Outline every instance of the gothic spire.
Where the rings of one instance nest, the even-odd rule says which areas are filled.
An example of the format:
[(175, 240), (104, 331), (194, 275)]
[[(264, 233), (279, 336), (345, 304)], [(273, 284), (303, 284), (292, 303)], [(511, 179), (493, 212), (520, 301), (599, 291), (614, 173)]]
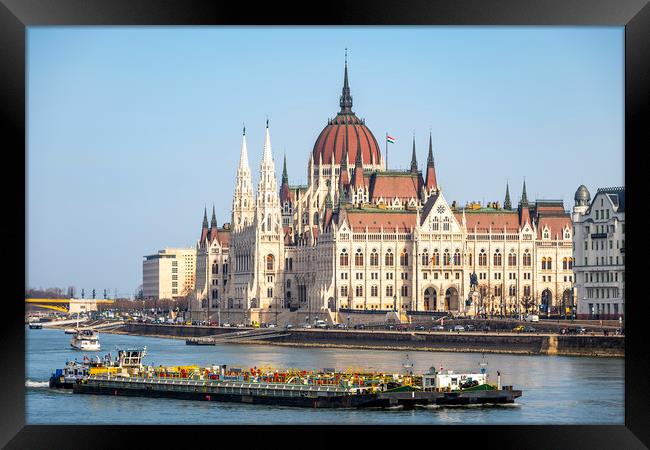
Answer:
[(432, 136), (430, 131), (429, 148), (427, 162), (427, 167), (433, 167), (434, 165), (434, 161), (432, 147)]
[(521, 202), (522, 206), (527, 207), (528, 205), (528, 201), (527, 197), (526, 188), (525, 178), (524, 177), (523, 190), (521, 200)]
[(268, 117), (266, 120), (265, 139), (263, 150), (263, 163), (266, 162), (272, 162), (272, 153), (269, 128), (268, 119)]
[(245, 131), (246, 133), (245, 126), (244, 125), (243, 130), (241, 150), (240, 156), (239, 169), (247, 170), (248, 171), (249, 170), (249, 166), (247, 152), (246, 136)]
[(207, 207), (204, 207), (204, 214), (202, 227), (203, 229), (207, 229), (208, 227), (207, 210)]
[(429, 147), (429, 151), (427, 160), (426, 181), (426, 188), (430, 193), (432, 189), (437, 189), (437, 182), (433, 155), (432, 144), (432, 137), (430, 131)]
[(288, 183), (288, 179), (286, 167), (286, 154), (285, 152), (283, 163), (282, 182), (282, 184)]
[(418, 172), (416, 155), (415, 140), (415, 135), (413, 135), (412, 155), (410, 171), (415, 174)]
[(342, 94), (340, 98), (340, 105), (341, 109), (340, 113), (352, 113), (352, 97), (350, 94), (350, 89), (348, 79), (347, 56), (347, 47), (345, 50), (345, 61), (344, 78), (344, 82), (342, 90)]
[(211, 228), (216, 229), (217, 227), (217, 223), (215, 209), (214, 203), (213, 205), (212, 216), (211, 221), (211, 225), (210, 223)]
[(509, 187), (507, 182), (506, 187), (506, 192), (504, 202), (504, 209), (510, 210), (511, 208), (511, 202), (509, 192)]

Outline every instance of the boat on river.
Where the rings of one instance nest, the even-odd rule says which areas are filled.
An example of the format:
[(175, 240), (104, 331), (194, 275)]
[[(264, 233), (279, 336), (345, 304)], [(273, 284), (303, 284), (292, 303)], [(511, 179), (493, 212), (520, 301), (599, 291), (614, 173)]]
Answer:
[(381, 407), (396, 407), (412, 408), (417, 406), (438, 405), (499, 404), (513, 403), (523, 393), (510, 386), (501, 386), (499, 373), (496, 385), (489, 383), (489, 377), (484, 368), (477, 372), (457, 372), (432, 367), (424, 374), (415, 374), (409, 370), (404, 373), (394, 373), (363, 371), (345, 371), (329, 368), (314, 370), (233, 367), (224, 364), (201, 367), (197, 365), (177, 366), (149, 366), (141, 363), (147, 349), (119, 349), (116, 364), (103, 367), (88, 368), (88, 375), (81, 376), (72, 386), (73, 393), (80, 394), (170, 398), (318, 408)]
[(98, 351), (102, 348), (99, 342), (99, 333), (93, 330), (89, 329), (77, 329), (71, 341), (71, 347), (76, 350), (89, 351)]

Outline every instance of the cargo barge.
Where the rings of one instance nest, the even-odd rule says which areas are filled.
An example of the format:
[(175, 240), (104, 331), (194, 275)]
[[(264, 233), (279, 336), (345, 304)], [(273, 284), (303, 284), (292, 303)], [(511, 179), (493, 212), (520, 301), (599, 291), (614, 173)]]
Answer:
[(431, 405), (442, 405), (499, 404), (512, 403), (523, 393), (509, 386), (500, 387), (500, 373), (496, 387), (488, 382), (488, 375), (483, 368), (480, 373), (458, 373), (431, 368), (427, 373), (418, 375), (408, 371), (402, 374), (371, 372), (346, 372), (329, 369), (318, 371), (261, 369), (256, 368), (244, 369), (220, 365), (202, 368), (194, 366), (158, 367), (144, 366), (140, 363), (145, 350), (119, 350), (118, 364), (114, 366), (90, 368), (88, 376), (79, 379), (71, 386), (74, 394), (88, 394), (166, 398), (319, 408), (358, 408), (369, 407), (382, 408), (400, 406), (406, 408)]

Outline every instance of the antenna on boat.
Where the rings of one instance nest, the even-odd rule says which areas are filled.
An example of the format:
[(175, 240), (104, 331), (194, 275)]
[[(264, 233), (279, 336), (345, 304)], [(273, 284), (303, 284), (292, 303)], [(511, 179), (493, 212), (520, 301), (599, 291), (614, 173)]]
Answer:
[(412, 371), (409, 369), (412, 369), (413, 365), (413, 364), (410, 360), (408, 354), (406, 354), (406, 357), (404, 362), (402, 365), (407, 372), (408, 373), (412, 374)]

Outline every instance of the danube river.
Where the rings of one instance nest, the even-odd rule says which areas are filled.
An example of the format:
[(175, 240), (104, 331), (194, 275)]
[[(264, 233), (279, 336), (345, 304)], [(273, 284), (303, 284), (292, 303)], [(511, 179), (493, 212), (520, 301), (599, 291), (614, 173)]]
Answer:
[[(47, 388), (47, 381), (53, 369), (63, 367), (67, 358), (82, 360), (84, 353), (72, 350), (69, 345), (71, 336), (60, 330), (32, 330), (26, 329), (26, 424), (400, 424), (624, 424), (624, 359), (556, 356), (529, 356), (486, 354), (485, 358), (491, 381), (496, 383), (496, 370), (501, 372), (503, 384), (522, 390), (523, 394), (514, 405), (489, 407), (483, 406), (440, 407), (410, 410), (324, 410), (165, 399), (80, 395)], [(114, 357), (118, 347), (146, 346), (148, 351), (145, 362), (152, 365), (223, 364), (246, 367), (270, 365), (276, 367), (314, 369), (333, 367), (341, 369), (356, 368), (394, 372), (401, 370), (406, 354), (400, 351), (311, 348), (295, 348), (282, 346), (225, 344), (214, 346), (186, 346), (184, 340), (99, 333), (102, 346), (100, 357), (110, 351)], [(475, 353), (461, 353), (413, 351), (408, 353), (416, 372), (423, 372), (433, 365), (446, 369), (478, 371), (483, 355)]]

